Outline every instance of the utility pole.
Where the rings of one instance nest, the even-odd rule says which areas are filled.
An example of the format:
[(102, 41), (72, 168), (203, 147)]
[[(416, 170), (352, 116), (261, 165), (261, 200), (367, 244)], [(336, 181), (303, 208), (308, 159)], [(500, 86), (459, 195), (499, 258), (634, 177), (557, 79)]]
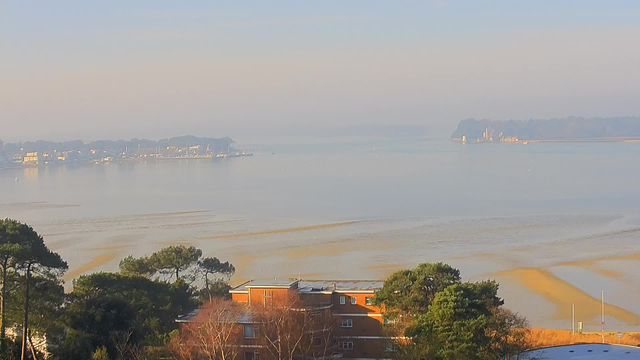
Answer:
[(572, 336), (576, 335), (575, 334), (575, 303), (572, 303)]
[(605, 343), (604, 331), (605, 325), (605, 311), (604, 294), (604, 290), (602, 290), (601, 304), (601, 310), (602, 328), (602, 343)]

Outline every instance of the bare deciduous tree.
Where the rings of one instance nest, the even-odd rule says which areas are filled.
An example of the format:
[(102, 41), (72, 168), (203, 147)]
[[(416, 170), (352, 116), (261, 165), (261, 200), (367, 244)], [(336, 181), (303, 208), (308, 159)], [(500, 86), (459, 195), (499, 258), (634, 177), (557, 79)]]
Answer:
[(144, 348), (139, 344), (131, 341), (132, 332), (128, 331), (115, 331), (111, 333), (111, 339), (114, 344), (116, 351), (116, 360), (140, 360), (145, 359)]
[(329, 310), (320, 306), (307, 306), (297, 295), (292, 295), (272, 305), (257, 309), (254, 308), (253, 316), (259, 321), (261, 334), (259, 341), (262, 349), (261, 354), (261, 360), (283, 360), (297, 358), (324, 358), (332, 355), (335, 349), (335, 344), (332, 340), (335, 319)]
[(243, 338), (241, 321), (249, 315), (248, 308), (242, 304), (235, 303), (231, 301), (219, 299), (214, 300), (205, 304), (191, 321), (182, 327), (180, 337), (175, 340), (171, 347), (174, 354), (182, 360), (200, 359), (235, 360), (239, 355)]
[[(214, 299), (199, 310), (198, 314), (182, 326), (180, 336), (171, 340), (170, 351), (180, 360), (208, 359), (225, 360), (241, 359), (244, 351), (257, 351), (261, 360), (280, 360), (313, 358), (318, 359), (327, 358), (335, 354), (335, 344), (333, 337), (335, 318), (327, 306), (306, 304), (297, 296), (292, 295), (267, 304), (251, 306), (220, 299)], [(245, 335), (244, 326), (250, 327), (250, 331)]]

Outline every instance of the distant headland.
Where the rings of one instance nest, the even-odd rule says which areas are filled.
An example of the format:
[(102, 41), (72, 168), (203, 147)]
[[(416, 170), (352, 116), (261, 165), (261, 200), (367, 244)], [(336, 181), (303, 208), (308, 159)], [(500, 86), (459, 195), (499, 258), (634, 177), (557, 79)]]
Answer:
[(58, 142), (40, 140), (33, 142), (10, 143), (4, 144), (0, 141), (0, 168), (5, 168), (23, 166), (37, 166), (87, 163), (101, 163), (117, 161), (201, 159), (213, 159), (253, 155), (232, 148), (233, 140), (227, 137), (219, 138), (210, 138), (187, 135), (154, 141), (146, 139), (116, 140), (99, 140), (86, 143), (81, 140)]
[(569, 118), (538, 120), (531, 119), (519, 121), (513, 120), (503, 121), (467, 119), (460, 121), (456, 130), (452, 133), (451, 138), (465, 142), (531, 142), (554, 141), (640, 141), (640, 117), (620, 117), (598, 118), (568, 117)]

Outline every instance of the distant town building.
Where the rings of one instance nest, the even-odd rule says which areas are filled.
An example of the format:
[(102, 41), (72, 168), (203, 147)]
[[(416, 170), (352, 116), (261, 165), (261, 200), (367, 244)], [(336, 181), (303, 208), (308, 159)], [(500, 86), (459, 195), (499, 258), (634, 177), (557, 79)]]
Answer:
[(503, 137), (499, 140), (502, 142), (509, 143), (515, 143), (519, 142), (519, 141), (518, 137), (512, 136), (514, 137)]
[(40, 156), (38, 152), (28, 152), (24, 155), (23, 160), (23, 164), (28, 165), (38, 165), (40, 160)]

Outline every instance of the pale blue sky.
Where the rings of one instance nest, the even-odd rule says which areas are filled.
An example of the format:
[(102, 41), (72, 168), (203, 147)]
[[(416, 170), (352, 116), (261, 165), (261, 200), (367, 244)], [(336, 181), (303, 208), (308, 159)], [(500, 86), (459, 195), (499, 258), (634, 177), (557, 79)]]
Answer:
[(47, 1), (37, 2), (0, 0), (0, 138), (6, 141), (45, 139), (154, 138), (189, 133), (205, 136), (230, 136), (241, 141), (286, 133), (313, 133), (313, 129), (358, 124), (418, 124), (433, 128), (434, 135), (448, 135), (461, 118), (521, 119), (555, 117), (640, 115), (640, 2), (636, 1), (307, 1)]

